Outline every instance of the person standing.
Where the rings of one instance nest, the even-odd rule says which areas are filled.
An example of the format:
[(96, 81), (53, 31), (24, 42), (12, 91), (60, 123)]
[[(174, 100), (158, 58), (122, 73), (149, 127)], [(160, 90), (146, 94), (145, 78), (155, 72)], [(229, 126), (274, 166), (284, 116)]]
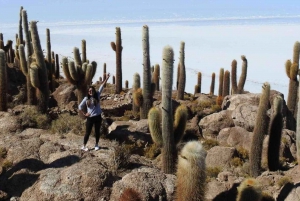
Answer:
[[(94, 125), (96, 142), (95, 144), (95, 148), (94, 148), (96, 151), (100, 149), (99, 145), (98, 145), (100, 137), (100, 130), (102, 119), (101, 115), (102, 111), (100, 105), (100, 94), (102, 93), (104, 86), (109, 78), (110, 77), (110, 73), (108, 73), (106, 78), (103, 82), (99, 88), (97, 92), (94, 86), (89, 86), (88, 89), (88, 94), (81, 102), (78, 107), (79, 111), (86, 117), (87, 117), (86, 122), (86, 131), (81, 149), (85, 151), (88, 151), (87, 144), (89, 137), (93, 127)], [(85, 114), (84, 110), (85, 104), (87, 108), (87, 112)]]

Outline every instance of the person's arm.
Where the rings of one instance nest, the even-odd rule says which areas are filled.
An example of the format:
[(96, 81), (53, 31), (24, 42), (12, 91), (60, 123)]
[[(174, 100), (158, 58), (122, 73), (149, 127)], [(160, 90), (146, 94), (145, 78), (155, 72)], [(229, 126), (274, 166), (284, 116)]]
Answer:
[(110, 73), (108, 73), (105, 80), (104, 80), (99, 89), (99, 95), (100, 95), (104, 87), (104, 86), (107, 82), (110, 76)]
[(85, 116), (87, 117), (91, 114), (87, 113), (84, 113), (83, 108), (84, 110), (84, 106), (86, 103), (87, 97), (85, 97), (79, 105), (78, 108), (81, 113)]

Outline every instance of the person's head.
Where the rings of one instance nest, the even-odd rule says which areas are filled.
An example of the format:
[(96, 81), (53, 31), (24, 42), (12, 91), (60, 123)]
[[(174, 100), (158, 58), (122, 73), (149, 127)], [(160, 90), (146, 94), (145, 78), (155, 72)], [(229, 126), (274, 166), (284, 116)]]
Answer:
[(89, 86), (88, 89), (88, 96), (89, 98), (94, 96), (94, 95), (96, 92), (96, 90), (94, 86)]
[(97, 92), (96, 94), (96, 90), (94, 86), (89, 86), (88, 89), (88, 93), (87, 98), (88, 96), (88, 100), (87, 102), (88, 106), (90, 105), (91, 101), (94, 101), (94, 104), (97, 104), (99, 102), (99, 98)]

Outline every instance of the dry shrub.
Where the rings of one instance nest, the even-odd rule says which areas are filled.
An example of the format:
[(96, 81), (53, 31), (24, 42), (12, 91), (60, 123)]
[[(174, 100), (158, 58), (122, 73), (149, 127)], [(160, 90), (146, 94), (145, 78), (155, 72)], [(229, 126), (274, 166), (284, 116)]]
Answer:
[(280, 178), (277, 182), (277, 184), (279, 187), (280, 188), (289, 183), (293, 183), (292, 182), (291, 178), (287, 176), (284, 176)]
[(202, 144), (205, 150), (208, 150), (215, 146), (218, 146), (219, 144), (219, 142), (217, 140), (213, 139), (206, 139)]
[(12, 167), (13, 163), (12, 162), (8, 160), (4, 160), (2, 163), (2, 168), (6, 171), (10, 168)]
[(206, 180), (209, 181), (211, 180), (209, 179), (216, 178), (218, 175), (222, 170), (222, 168), (220, 167), (207, 167), (206, 170)]
[(231, 165), (235, 167), (239, 167), (243, 165), (245, 163), (238, 157), (234, 157), (230, 162)]
[(118, 170), (124, 168), (125, 168), (129, 165), (130, 151), (133, 148), (130, 146), (128, 146), (123, 143), (124, 144), (120, 144), (116, 141), (113, 141), (111, 147), (112, 151), (110, 153), (110, 157), (109, 166), (113, 173), (113, 174), (117, 174)]
[(129, 119), (139, 119), (140, 117), (140, 113), (138, 112), (136, 112), (132, 110), (127, 110), (124, 112), (124, 116), (129, 117)]
[(4, 148), (0, 147), (0, 158), (6, 158), (7, 154), (7, 150)]
[(192, 112), (195, 113), (202, 111), (207, 108), (211, 108), (213, 104), (211, 101), (199, 101), (201, 102), (194, 101), (194, 103), (191, 108)]
[(49, 117), (45, 114), (41, 114), (43, 113), (39, 112), (36, 106), (32, 106), (24, 109), (24, 111), (19, 115), (19, 119), (21, 122), (23, 128), (29, 128), (27, 127), (33, 128), (48, 129), (51, 121)]
[(221, 111), (221, 106), (219, 105), (212, 105), (211, 108), (212, 112), (215, 112), (213, 113)]
[(121, 195), (120, 200), (118, 201), (142, 201), (142, 200), (139, 193), (133, 189), (131, 188), (126, 188)]
[(78, 115), (71, 115), (68, 113), (64, 113), (60, 115), (59, 118), (53, 121), (52, 120), (51, 129), (52, 133), (65, 134), (71, 131), (76, 134), (84, 134), (85, 132), (85, 127), (84, 120)]
[(153, 159), (157, 157), (161, 152), (161, 149), (154, 143), (144, 149), (144, 156), (148, 158)]
[(242, 147), (238, 147), (236, 148), (238, 157), (240, 158), (244, 161), (248, 160), (249, 158), (249, 154), (248, 150)]

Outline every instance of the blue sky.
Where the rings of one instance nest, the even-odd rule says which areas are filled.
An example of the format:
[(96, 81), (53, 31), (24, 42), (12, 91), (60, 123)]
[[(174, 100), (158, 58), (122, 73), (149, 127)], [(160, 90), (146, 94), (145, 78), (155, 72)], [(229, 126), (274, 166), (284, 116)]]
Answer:
[(203, 17), (241, 16), (262, 15), (298, 15), (300, 8), (300, 4), (295, 0), (287, 0), (283, 1), (275, 0), (251, 0), (176, 0), (170, 0), (166, 1), (160, 0), (84, 0), (33, 0), (29, 1), (15, 0), (0, 0), (0, 23), (12, 23), (18, 21), (18, 13), (21, 5), (27, 10), (29, 19), (49, 22), (62, 21), (91, 20), (126, 19), (153, 19)]

